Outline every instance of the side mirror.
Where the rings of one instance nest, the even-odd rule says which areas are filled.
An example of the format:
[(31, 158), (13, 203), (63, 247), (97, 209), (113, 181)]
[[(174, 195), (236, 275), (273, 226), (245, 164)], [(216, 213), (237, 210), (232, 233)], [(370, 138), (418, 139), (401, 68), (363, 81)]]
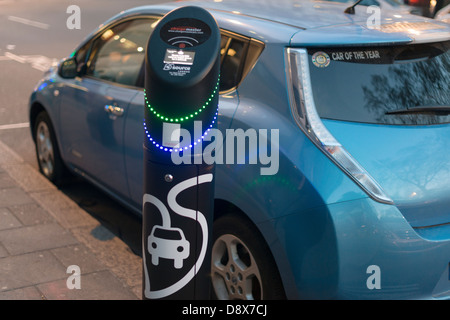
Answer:
[(67, 58), (62, 61), (59, 66), (58, 73), (62, 78), (71, 79), (69, 78), (74, 78), (79, 75), (76, 58), (74, 57), (70, 58)]

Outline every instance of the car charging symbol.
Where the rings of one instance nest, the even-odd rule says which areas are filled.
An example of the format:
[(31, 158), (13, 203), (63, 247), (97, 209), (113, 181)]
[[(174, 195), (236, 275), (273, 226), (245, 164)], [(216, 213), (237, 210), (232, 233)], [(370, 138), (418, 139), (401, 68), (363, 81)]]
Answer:
[(174, 260), (174, 267), (180, 270), (183, 266), (183, 260), (189, 257), (190, 243), (185, 238), (183, 231), (178, 228), (166, 228), (157, 225), (154, 226), (148, 239), (148, 250), (151, 256), (151, 261), (153, 265), (158, 266), (160, 257)]
[[(205, 216), (199, 211), (183, 207), (178, 204), (176, 200), (178, 194), (185, 190), (200, 184), (212, 182), (213, 178), (213, 174), (209, 173), (182, 181), (173, 187), (168, 193), (167, 198), (167, 202), (170, 209), (178, 215), (194, 220), (201, 226), (202, 240), (202, 244), (200, 249), (200, 253), (195, 263), (184, 276), (181, 280), (163, 289), (152, 291), (150, 285), (150, 279), (147, 268), (144, 268), (145, 283), (144, 288), (144, 294), (146, 298), (153, 299), (159, 299), (170, 295), (178, 291), (188, 284), (194, 277), (201, 267), (205, 258), (208, 241), (208, 225)], [(173, 260), (175, 269), (181, 269), (184, 265), (184, 260), (188, 258), (190, 253), (190, 243), (186, 239), (183, 230), (172, 226), (170, 213), (162, 201), (150, 194), (145, 194), (143, 200), (143, 207), (147, 204), (152, 204), (157, 208), (161, 215), (162, 221), (162, 225), (155, 225), (147, 238), (147, 250), (151, 257), (151, 263), (155, 266), (159, 265), (159, 259), (162, 258)], [(146, 265), (146, 252), (143, 252), (144, 265)]]

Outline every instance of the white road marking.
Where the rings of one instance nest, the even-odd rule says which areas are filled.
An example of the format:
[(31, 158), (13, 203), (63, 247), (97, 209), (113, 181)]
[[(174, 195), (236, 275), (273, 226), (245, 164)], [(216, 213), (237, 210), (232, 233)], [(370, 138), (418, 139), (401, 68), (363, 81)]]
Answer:
[(21, 63), (25, 63), (26, 61), (26, 59), (22, 57), (9, 52), (5, 52), (5, 57), (9, 58), (10, 59)]
[(0, 130), (16, 129), (21, 128), (27, 128), (31, 125), (27, 122), (23, 123), (9, 124), (4, 125), (0, 125)]
[(50, 26), (47, 24), (31, 20), (14, 16), (8, 16), (8, 20), (20, 23), (31, 26), (47, 30)]
[(58, 60), (57, 59), (53, 59), (40, 55), (17, 55), (10, 52), (5, 52), (4, 56), (0, 56), (0, 61), (11, 60), (13, 60), (20, 63), (30, 63), (32, 67), (40, 71), (46, 71), (52, 66), (56, 64)]

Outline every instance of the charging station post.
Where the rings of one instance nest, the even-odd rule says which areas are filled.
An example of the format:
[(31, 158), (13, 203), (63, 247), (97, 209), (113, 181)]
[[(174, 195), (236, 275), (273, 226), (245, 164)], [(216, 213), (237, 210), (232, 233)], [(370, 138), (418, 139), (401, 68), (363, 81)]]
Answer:
[[(215, 128), (217, 123), (220, 62), (220, 32), (215, 20), (209, 12), (199, 7), (189, 6), (176, 9), (165, 15), (159, 22), (149, 39), (145, 59), (144, 179), (143, 204), (143, 299), (209, 299), (210, 290), (211, 250), (211, 241), (214, 201), (214, 182), (215, 166), (203, 162), (201, 143), (211, 129)], [(172, 156), (185, 154), (193, 158), (188, 164), (174, 164)]]

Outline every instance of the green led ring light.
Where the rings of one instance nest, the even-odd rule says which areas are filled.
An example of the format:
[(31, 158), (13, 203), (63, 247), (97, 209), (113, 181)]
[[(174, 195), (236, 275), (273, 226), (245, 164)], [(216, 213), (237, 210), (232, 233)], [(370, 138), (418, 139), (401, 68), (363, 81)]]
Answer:
[(147, 94), (145, 88), (144, 91), (144, 96), (145, 102), (150, 111), (157, 117), (161, 120), (164, 121), (174, 122), (176, 123), (191, 119), (198, 115), (201, 112), (207, 107), (214, 97), (218, 90), (220, 81), (220, 74), (217, 83), (213, 92), (209, 98), (203, 106), (193, 113), (192, 113), (188, 115), (176, 118), (167, 117), (163, 115), (154, 109), (150, 104), (147, 99)]

